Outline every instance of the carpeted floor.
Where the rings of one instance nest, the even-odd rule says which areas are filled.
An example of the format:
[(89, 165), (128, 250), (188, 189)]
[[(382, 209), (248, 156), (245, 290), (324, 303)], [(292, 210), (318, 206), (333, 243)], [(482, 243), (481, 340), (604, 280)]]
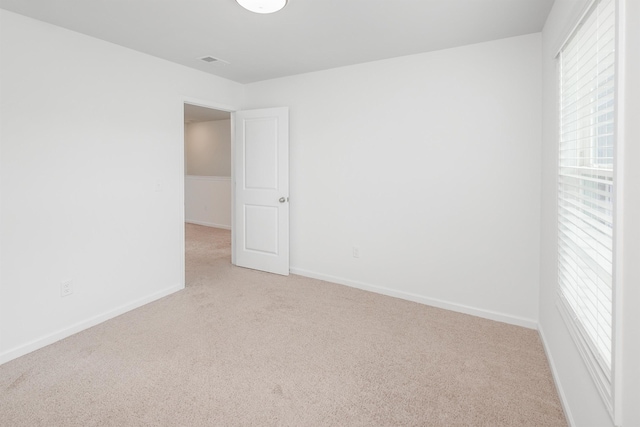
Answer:
[(285, 277), (230, 266), (230, 232), (187, 224), (187, 289), (0, 366), (0, 426), (456, 426), (567, 426), (537, 331), (469, 316), (294, 275)]

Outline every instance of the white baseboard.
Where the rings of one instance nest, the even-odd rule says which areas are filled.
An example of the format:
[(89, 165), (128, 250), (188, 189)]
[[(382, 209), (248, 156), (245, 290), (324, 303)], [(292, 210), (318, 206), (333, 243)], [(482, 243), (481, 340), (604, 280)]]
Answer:
[(575, 423), (563, 388), (560, 382), (555, 363), (551, 353), (549, 350), (545, 334), (541, 326), (539, 326), (538, 330), (543, 346), (547, 359), (548, 360), (556, 388), (567, 420), (568, 425), (571, 427), (575, 427)]
[(110, 319), (176, 292), (180, 290), (184, 289), (184, 284), (179, 284), (164, 289), (142, 298), (125, 304), (103, 313), (79, 322), (67, 327), (4, 352), (0, 356), (0, 365), (65, 338)]
[(229, 225), (218, 224), (209, 222), (201, 221), (186, 219), (185, 222), (187, 223), (204, 226), (215, 228), (223, 229), (227, 230), (231, 230), (231, 226)]
[(299, 268), (291, 267), (290, 272), (294, 274), (339, 284), (372, 292), (440, 308), (501, 322), (524, 327), (531, 329), (538, 329), (538, 323), (534, 320), (497, 312), (468, 306), (460, 304), (427, 297), (420, 295), (365, 283), (319, 273)]
[(216, 181), (231, 181), (231, 176), (213, 176), (191, 175), (185, 175), (185, 180), (198, 181), (207, 181), (211, 182)]

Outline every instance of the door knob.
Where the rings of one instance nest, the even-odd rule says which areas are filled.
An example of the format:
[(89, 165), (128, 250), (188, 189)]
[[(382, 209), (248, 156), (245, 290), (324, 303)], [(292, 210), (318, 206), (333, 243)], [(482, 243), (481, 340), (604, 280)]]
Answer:
[(284, 203), (286, 201), (285, 197), (281, 197), (279, 200), (280, 203)]

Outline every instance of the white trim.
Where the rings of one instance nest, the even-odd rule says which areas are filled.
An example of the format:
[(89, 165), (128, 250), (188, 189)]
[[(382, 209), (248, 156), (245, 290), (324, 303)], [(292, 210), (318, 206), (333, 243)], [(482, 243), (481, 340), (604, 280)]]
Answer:
[(612, 415), (615, 426), (621, 426), (623, 418), (622, 392), (623, 386), (623, 335), (622, 331), (623, 317), (623, 288), (624, 278), (623, 273), (624, 223), (623, 218), (624, 206), (624, 157), (625, 139), (624, 135), (625, 123), (625, 66), (626, 50), (625, 5), (624, 1), (615, 0), (616, 14), (616, 79), (615, 83), (616, 87), (615, 123), (614, 156), (614, 212), (613, 255), (612, 308), (613, 312), (612, 325)]
[(186, 219), (185, 221), (186, 223), (216, 228), (228, 230), (231, 230), (231, 226), (227, 225), (213, 223), (202, 221), (201, 221)]
[(604, 404), (613, 420), (613, 412), (612, 385), (610, 380), (606, 375), (596, 357), (596, 353), (578, 322), (577, 323), (568, 303), (559, 291), (556, 306), (558, 310), (581, 358), (593, 382), (601, 397)]
[(412, 293), (352, 280), (329, 275), (298, 268), (290, 267), (290, 273), (356, 288), (380, 294), (394, 297), (435, 307), (475, 316), (531, 329), (538, 329), (538, 324), (536, 320), (521, 317), (484, 309), (477, 308), (461, 304), (428, 297)]
[(185, 175), (185, 179), (189, 180), (198, 181), (231, 181), (231, 177), (229, 175), (228, 177), (224, 176), (209, 176), (189, 175)]
[(56, 342), (82, 331), (113, 318), (164, 297), (181, 290), (184, 289), (184, 284), (177, 284), (169, 287), (149, 295), (107, 311), (103, 313), (78, 322), (70, 326), (31, 341), (27, 343), (6, 351), (0, 355), (0, 365)]
[(562, 386), (556, 365), (549, 348), (545, 333), (539, 324), (538, 330), (548, 362), (549, 362), (550, 367), (556, 388), (558, 394), (562, 405), (567, 422), (570, 427), (574, 427), (576, 426), (566, 394)]
[(221, 104), (215, 103), (207, 100), (189, 97), (182, 97), (182, 102), (181, 107), (184, 108), (184, 103), (188, 104), (217, 110), (224, 111), (232, 113), (239, 109), (232, 106)]
[(235, 220), (235, 209), (236, 187), (235, 155), (235, 150), (236, 140), (235, 129), (236, 115), (233, 111), (230, 118), (231, 132), (231, 180), (231, 228), (232, 232), (231, 241), (231, 264), (236, 266), (236, 247), (234, 235), (236, 227)]
[(561, 52), (574, 35), (577, 30), (583, 23), (584, 19), (591, 9), (599, 0), (590, 0), (585, 6), (584, 8), (581, 8), (579, 16), (575, 23), (568, 32), (568, 33), (563, 36), (563, 42), (561, 43), (559, 48), (554, 56), (556, 59), (560, 54)]
[(180, 133), (181, 137), (176, 145), (178, 164), (178, 188), (179, 206), (178, 204), (180, 224), (176, 224), (179, 226), (179, 239), (176, 243), (178, 250), (177, 256), (179, 260), (180, 269), (180, 278), (183, 289), (186, 284), (186, 231), (184, 225), (186, 217), (186, 192), (185, 188), (186, 184), (185, 176), (186, 172), (186, 133), (184, 119), (184, 109), (185, 101), (181, 100), (179, 108), (175, 113), (179, 113), (182, 120), (179, 120), (180, 126)]

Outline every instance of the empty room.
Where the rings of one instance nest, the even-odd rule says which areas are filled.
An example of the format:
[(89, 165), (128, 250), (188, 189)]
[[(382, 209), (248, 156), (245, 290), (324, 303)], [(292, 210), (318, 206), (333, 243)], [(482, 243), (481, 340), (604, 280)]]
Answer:
[[(516, 426), (639, 427), (640, 421), (640, 143), (640, 2), (633, 0), (28, 0), (0, 0), (0, 426)], [(203, 144), (207, 131), (224, 136), (224, 143)]]

